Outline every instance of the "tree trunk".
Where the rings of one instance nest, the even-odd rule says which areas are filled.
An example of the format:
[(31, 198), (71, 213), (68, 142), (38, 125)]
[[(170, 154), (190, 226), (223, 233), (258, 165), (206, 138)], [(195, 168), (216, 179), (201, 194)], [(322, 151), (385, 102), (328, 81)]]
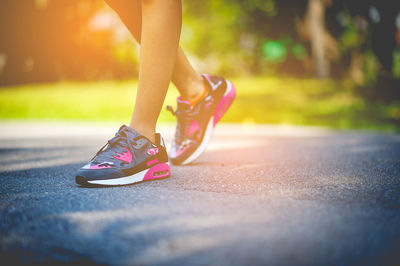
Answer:
[(309, 32), (313, 59), (314, 64), (315, 72), (318, 78), (328, 78), (330, 70), (329, 69), (329, 61), (327, 57), (326, 52), (324, 41), (325, 25), (325, 5), (324, 0), (309, 0), (307, 9), (306, 18), (306, 24)]

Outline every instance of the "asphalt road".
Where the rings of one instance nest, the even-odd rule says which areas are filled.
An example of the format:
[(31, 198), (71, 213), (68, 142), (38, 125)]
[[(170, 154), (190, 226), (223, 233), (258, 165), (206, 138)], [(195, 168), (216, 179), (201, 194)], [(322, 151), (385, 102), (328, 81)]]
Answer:
[[(123, 187), (105, 188), (82, 188), (74, 183), (74, 173), (82, 165), (115, 133), (119, 125), (9, 123), (1, 122), (0, 127), (0, 261), (55, 264), (69, 262), (90, 264), (175, 265), (356, 265), (379, 265), (400, 264), (400, 135), (351, 131), (332, 131), (316, 128), (281, 126), (261, 126), (219, 125), (207, 150), (196, 162), (188, 166), (172, 166), (172, 178)], [(170, 143), (174, 129), (166, 124), (159, 129)]]

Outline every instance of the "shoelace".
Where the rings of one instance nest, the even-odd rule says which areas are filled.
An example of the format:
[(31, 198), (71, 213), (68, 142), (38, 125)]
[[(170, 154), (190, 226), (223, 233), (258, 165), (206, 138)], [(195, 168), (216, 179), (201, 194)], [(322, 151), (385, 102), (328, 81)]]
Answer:
[(128, 136), (131, 135), (127, 128), (121, 128), (116, 134), (114, 137), (107, 141), (107, 142), (96, 154), (91, 160), (92, 160), (98, 156), (98, 159), (102, 159), (101, 158), (102, 153), (108, 151), (103, 149), (105, 148), (105, 147), (109, 145), (109, 147), (114, 147), (118, 145), (124, 148), (128, 148), (132, 153), (134, 150), (132, 144), (136, 144), (135, 140), (131, 141), (132, 142), (128, 141)]
[(181, 136), (184, 135), (188, 128), (190, 124), (190, 123), (193, 119), (192, 114), (190, 110), (180, 111), (178, 108), (175, 112), (172, 106), (168, 105), (167, 110), (171, 112), (173, 115), (177, 117), (178, 121), (177, 128), (175, 136), (175, 139), (178, 144), (185, 140), (183, 139), (182, 141)]

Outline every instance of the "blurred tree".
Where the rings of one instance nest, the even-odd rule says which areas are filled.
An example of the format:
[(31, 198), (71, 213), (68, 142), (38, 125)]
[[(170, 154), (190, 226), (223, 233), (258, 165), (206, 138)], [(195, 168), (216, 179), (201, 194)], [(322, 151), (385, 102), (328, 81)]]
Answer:
[(343, 24), (346, 30), (342, 37), (342, 45), (344, 50), (350, 51), (352, 55), (351, 72), (356, 73), (353, 77), (359, 86), (358, 90), (363, 96), (372, 100), (396, 101), (400, 99), (400, 80), (395, 74), (396, 67), (394, 59), (396, 58), (396, 49), (399, 49), (396, 43), (396, 34), (398, 30), (396, 27), (396, 18), (400, 19), (400, 1), (395, 1), (388, 3), (388, 1), (369, 0), (360, 2), (356, 2), (341, 0), (335, 1), (339, 9), (342, 10), (342, 16)]
[[(394, 64), (393, 58), (400, 58), (400, 54), (396, 56), (395, 27), (394, 21), (399, 9), (399, 0), (387, 5), (387, 1), (369, 0), (363, 1), (327, 0), (183, 0), (184, 16), (181, 44), (199, 70), (226, 75), (263, 75), (267, 74), (315, 77), (315, 73), (320, 77), (328, 77), (341, 78), (349, 76), (359, 84), (369, 84), (378, 83), (383, 77), (388, 80), (393, 80), (395, 70), (400, 73), (400, 65)], [(100, 0), (0, 0), (0, 85), (28, 82), (44, 82), (62, 79), (77, 79), (124, 78), (136, 76), (138, 67), (137, 48), (116, 15)], [(382, 91), (370, 87), (371, 95)], [(396, 83), (389, 81), (387, 86), (395, 87)]]
[(304, 62), (307, 56), (308, 51), (297, 34), (296, 23), (305, 11), (307, 0), (278, 0), (206, 0), (202, 1), (184, 1), (184, 18), (182, 40), (183, 46), (202, 60), (196, 60), (200, 66), (213, 67), (212, 71), (216, 71), (220, 73), (239, 74), (258, 74), (273, 73), (297, 75), (304, 75), (308, 70)]
[(96, 14), (104, 8), (104, 3), (100, 0), (89, 1), (85, 0), (0, 0), (0, 35), (2, 39), (0, 46), (0, 53), (3, 59), (3, 70), (0, 74), (0, 85), (30, 82), (46, 82), (61, 79), (84, 79), (101, 78), (105, 76), (114, 77), (134, 76), (137, 68), (134, 59), (131, 55), (129, 62), (118, 57), (118, 43), (113, 38), (113, 32), (108, 29), (104, 30), (91, 30), (90, 24)]
[[(115, 41), (113, 37), (115, 29), (110, 28), (100, 29), (91, 27), (93, 20), (97, 21), (108, 20), (101, 14), (105, 8), (102, 0), (0, 0), (0, 35), (2, 39), (0, 46), (0, 69), (3, 65), (3, 71), (0, 70), (0, 85), (17, 83), (51, 81), (63, 79), (121, 78), (137, 75), (137, 55), (132, 41)], [(200, 70), (223, 74), (256, 74), (276, 72), (297, 75), (307, 72), (304, 62), (308, 52), (298, 37), (295, 27), (296, 20), (304, 13), (307, 0), (292, 1), (288, 0), (213, 0), (195, 1), (184, 1), (184, 23), (182, 33), (182, 44)], [(277, 59), (277, 48), (281, 52)], [(108, 15), (113, 14), (109, 9)]]
[(332, 61), (332, 55), (329, 59), (329, 52), (335, 55), (335, 58), (337, 58), (338, 54), (336, 42), (326, 28), (326, 18), (325, 14), (326, 12), (326, 8), (331, 5), (331, 0), (308, 0), (307, 11), (304, 18), (304, 24), (306, 35), (310, 41), (313, 60), (315, 72), (318, 78), (328, 78), (330, 75), (330, 58)]

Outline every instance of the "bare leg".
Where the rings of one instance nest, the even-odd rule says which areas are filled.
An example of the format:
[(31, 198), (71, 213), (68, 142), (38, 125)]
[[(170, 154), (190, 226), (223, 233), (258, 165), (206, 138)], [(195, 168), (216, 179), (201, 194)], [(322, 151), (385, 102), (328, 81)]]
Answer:
[[(186, 100), (191, 100), (196, 98), (204, 92), (204, 84), (201, 77), (193, 68), (189, 62), (182, 49), (179, 47), (178, 49), (175, 66), (172, 77), (172, 81), (180, 92), (182, 98)], [(141, 41), (142, 13), (141, 0), (106, 0), (107, 4), (111, 6), (119, 15), (121, 19), (130, 31), (139, 44)]]
[(181, 0), (142, 0), (142, 27), (140, 57), (139, 79), (137, 95), (134, 112), (130, 125), (134, 129), (154, 142), (156, 124), (172, 75), (175, 64), (180, 35), (182, 18), (182, 13)]

